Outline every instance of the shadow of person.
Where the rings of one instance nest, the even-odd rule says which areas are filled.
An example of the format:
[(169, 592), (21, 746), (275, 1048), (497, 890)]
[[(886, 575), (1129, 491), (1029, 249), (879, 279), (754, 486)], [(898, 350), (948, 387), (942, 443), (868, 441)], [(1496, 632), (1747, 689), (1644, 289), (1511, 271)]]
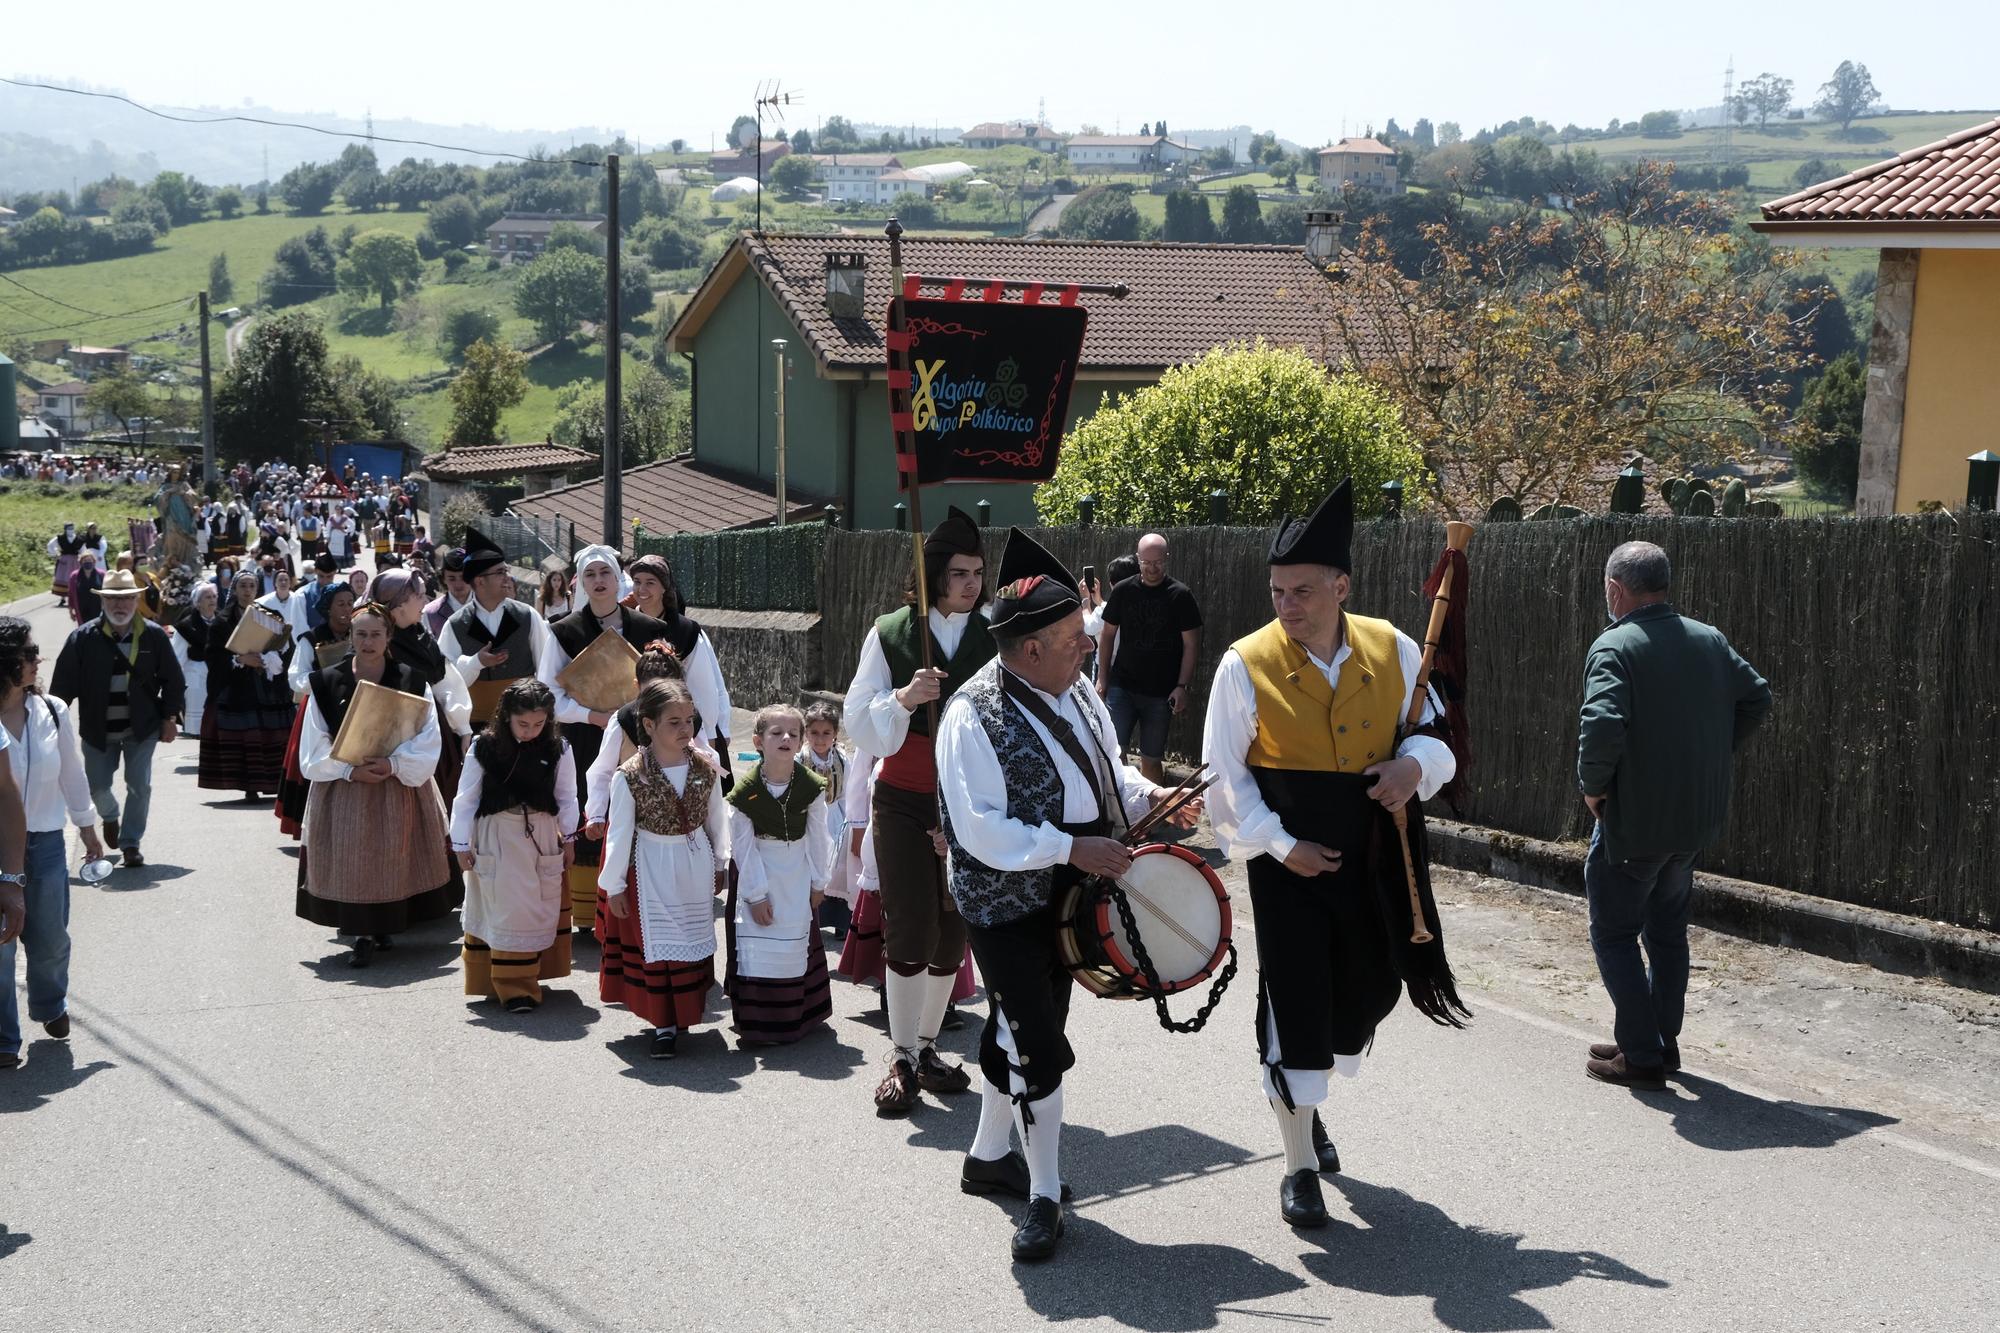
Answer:
[(1322, 1252), (1304, 1255), (1306, 1269), (1328, 1285), (1377, 1296), (1430, 1298), (1435, 1318), (1445, 1327), (1470, 1333), (1551, 1328), (1548, 1317), (1520, 1297), (1523, 1292), (1557, 1287), (1578, 1278), (1616, 1281), (1656, 1289), (1670, 1285), (1598, 1252), (1524, 1248), (1521, 1235), (1460, 1224), (1441, 1209), (1401, 1191), (1340, 1175), (1328, 1178), (1360, 1220), (1360, 1227), (1336, 1215), (1328, 1229), (1297, 1234)]
[(120, 892), (141, 891), (188, 876), (193, 873), (191, 868), (169, 864), (150, 862), (134, 869), (120, 866), (97, 886), (100, 892)]
[(605, 1047), (625, 1065), (619, 1075), (659, 1086), (669, 1086), (699, 1093), (725, 1093), (739, 1089), (742, 1079), (755, 1071), (756, 1061), (750, 1054), (736, 1050), (721, 1030), (712, 1026), (679, 1033), (677, 1058), (656, 1061), (650, 1057), (652, 1030), (642, 1025), (628, 1035), (609, 1040)]
[(350, 965), (351, 952), (348, 948), (311, 960), (301, 960), (300, 964), (324, 981), (376, 988), (386, 988), (435, 979), (457, 970), (460, 953), (459, 939), (444, 941), (396, 936), (391, 948), (374, 952), (368, 966), (357, 968)]
[(848, 1045), (839, 1040), (837, 1033), (829, 1026), (790, 1044), (744, 1048), (738, 1043), (738, 1051), (752, 1057), (759, 1071), (792, 1074), (817, 1081), (841, 1081), (866, 1062), (866, 1057), (859, 1047)]
[[(1103, 1318), (1150, 1333), (1190, 1333), (1217, 1327), (1226, 1307), (1305, 1289), (1305, 1280), (1233, 1246), (1205, 1243), (1153, 1245), (1135, 1241), (1092, 1219), (1070, 1213), (1060, 1253), (1052, 1264), (1014, 1266), (1014, 1273), (1027, 1306), (1047, 1322)], [(997, 1230), (987, 1243), (1004, 1247), (1010, 1233)], [(1023, 1204), (1007, 1199), (1009, 1217), (1017, 1216)]]
[(1675, 1132), (1692, 1145), (1718, 1151), (1788, 1148), (1826, 1148), (1869, 1130), (1900, 1123), (1897, 1117), (1865, 1110), (1759, 1098), (1710, 1079), (1683, 1072), (1673, 1079), (1688, 1096), (1635, 1098), (1643, 1105), (1670, 1113)]
[(33, 1239), (30, 1233), (9, 1230), (5, 1224), (0, 1224), (0, 1260), (3, 1260), (19, 1249), (30, 1243)]
[(0, 1114), (35, 1110), (58, 1094), (77, 1086), (96, 1073), (116, 1066), (107, 1060), (94, 1060), (83, 1066), (77, 1066), (75, 1052), (70, 1042), (42, 1038), (29, 1044), (23, 1064), (5, 1076), (8, 1096), (0, 1099)]
[[(1074, 1191), (1075, 1207), (1081, 1209), (1257, 1162), (1275, 1160), (1275, 1154), (1262, 1158), (1245, 1149), (1181, 1125), (1164, 1125), (1112, 1135), (1087, 1124), (1065, 1123), (1062, 1129), (1061, 1157), (1064, 1182)], [(976, 1092), (952, 1098), (927, 1100), (924, 1114), (912, 1118), (913, 1128), (906, 1141), (910, 1146), (961, 1155), (969, 1150), (979, 1120), (980, 1102)], [(1017, 1213), (1016, 1200), (993, 1195), (993, 1201)], [(932, 1112), (933, 1100), (941, 1107), (942, 1114)]]
[(600, 1016), (601, 1010), (590, 1005), (579, 992), (562, 987), (559, 981), (544, 984), (542, 1001), (536, 1009), (522, 1014), (507, 1013), (496, 1000), (466, 996), (468, 1017), (473, 1026), (518, 1034), (523, 1037), (546, 1042), (578, 1041), (587, 1035), (591, 1026)]

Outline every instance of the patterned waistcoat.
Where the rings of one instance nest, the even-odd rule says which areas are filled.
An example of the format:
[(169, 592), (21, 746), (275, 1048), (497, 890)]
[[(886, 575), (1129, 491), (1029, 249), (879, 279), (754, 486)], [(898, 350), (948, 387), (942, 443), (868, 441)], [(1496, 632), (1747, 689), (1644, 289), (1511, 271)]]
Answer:
[(717, 780), (716, 771), (698, 753), (690, 752), (685, 791), (677, 794), (648, 748), (643, 748), (620, 765), (618, 771), (624, 775), (634, 800), (636, 828), (660, 836), (686, 836), (704, 828), (712, 790)]

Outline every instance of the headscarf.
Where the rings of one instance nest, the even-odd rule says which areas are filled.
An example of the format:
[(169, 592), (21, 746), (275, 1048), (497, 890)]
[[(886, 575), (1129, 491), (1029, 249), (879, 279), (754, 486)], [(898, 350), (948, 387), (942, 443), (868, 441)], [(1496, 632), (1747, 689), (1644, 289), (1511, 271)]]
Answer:
[(625, 573), (624, 583), (629, 587), (631, 575), (644, 572), (650, 574), (662, 584), (664, 592), (662, 606), (663, 618), (671, 622), (679, 610), (675, 604), (679, 590), (670, 566), (664, 558), (658, 555), (648, 554), (635, 559)]
[(589, 565), (600, 562), (606, 563), (611, 568), (617, 583), (616, 599), (621, 600), (632, 593), (632, 585), (623, 568), (618, 553), (606, 544), (593, 544), (578, 551), (574, 559), (573, 568), (576, 586), (580, 588), (582, 576)]
[[(375, 577), (368, 596), (368, 601), (386, 608), (396, 606), (417, 583), (416, 575), (404, 568), (392, 568), (382, 572)], [(357, 598), (357, 609), (361, 603)]]

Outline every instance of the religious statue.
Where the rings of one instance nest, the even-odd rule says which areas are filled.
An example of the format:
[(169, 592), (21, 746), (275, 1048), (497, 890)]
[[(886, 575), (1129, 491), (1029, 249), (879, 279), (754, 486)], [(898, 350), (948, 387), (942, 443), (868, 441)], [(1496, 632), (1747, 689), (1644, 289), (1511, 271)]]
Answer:
[(169, 571), (185, 567), (199, 570), (200, 561), (196, 529), (197, 498), (185, 480), (182, 467), (175, 465), (169, 468), (166, 481), (154, 500), (161, 539), (164, 568)]

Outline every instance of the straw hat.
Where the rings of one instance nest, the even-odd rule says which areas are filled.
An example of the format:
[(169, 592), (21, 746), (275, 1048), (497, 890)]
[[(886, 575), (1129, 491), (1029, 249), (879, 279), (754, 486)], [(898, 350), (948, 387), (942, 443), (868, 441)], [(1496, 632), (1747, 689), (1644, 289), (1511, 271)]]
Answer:
[(97, 592), (100, 597), (138, 596), (143, 590), (131, 571), (120, 569), (111, 573)]

